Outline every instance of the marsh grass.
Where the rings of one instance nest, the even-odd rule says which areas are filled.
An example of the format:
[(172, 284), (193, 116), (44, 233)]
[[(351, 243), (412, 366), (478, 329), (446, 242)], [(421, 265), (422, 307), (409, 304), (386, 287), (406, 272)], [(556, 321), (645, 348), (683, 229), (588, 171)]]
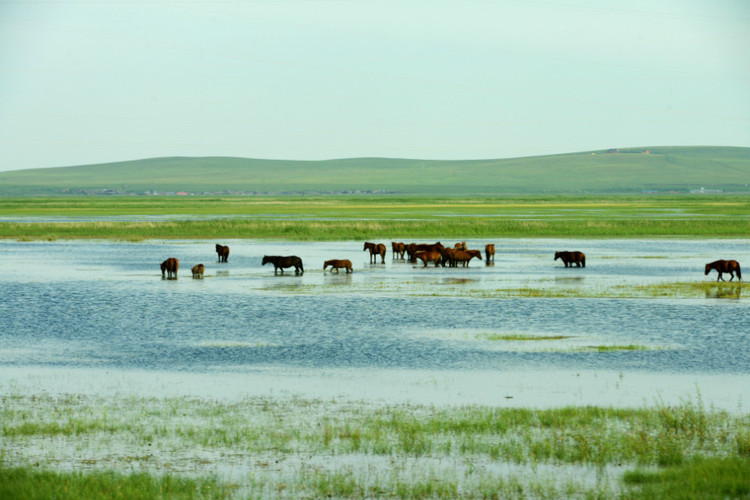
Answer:
[[(5, 216), (62, 217), (163, 216), (161, 221), (132, 221), (100, 220), (48, 222), (0, 222), (0, 238), (24, 240), (75, 239), (108, 239), (134, 241), (149, 239), (204, 239), (225, 238), (285, 239), (303, 241), (366, 240), (373, 238), (415, 240), (432, 238), (567, 237), (650, 237), (673, 236), (714, 237), (750, 237), (747, 197), (729, 196), (720, 198), (685, 196), (656, 198), (644, 197), (566, 197), (450, 198), (411, 197), (200, 198), (190, 199), (158, 198), (48, 198), (0, 199), (0, 210)], [(186, 214), (193, 214), (193, 220), (183, 220)]]
[(559, 340), (574, 338), (573, 336), (559, 335), (541, 335), (519, 334), (507, 334), (485, 333), (475, 335), (478, 340), (497, 341), (536, 341)]
[[(605, 497), (621, 486), (618, 474), (608, 473), (604, 481), (558, 479), (559, 472), (570, 468), (583, 478), (589, 468), (618, 470), (623, 465), (649, 470), (681, 466), (700, 458), (747, 458), (750, 451), (750, 417), (704, 408), (700, 399), (671, 406), (661, 403), (642, 409), (571, 407), (541, 410), (479, 406), (442, 407), (270, 398), (252, 398), (230, 403), (194, 398), (124, 398), (31, 396), (4, 395), (0, 415), (3, 449), (0, 459), (3, 474), (21, 474), (8, 487), (23, 490), (38, 482), (36, 469), (57, 471), (59, 481), (78, 482), (81, 478), (64, 470), (89, 470), (83, 476), (128, 483), (127, 473), (137, 473), (136, 482), (153, 481), (156, 489), (170, 475), (180, 470), (180, 477), (198, 477), (189, 488), (217, 490), (233, 498), (258, 497), (367, 497), (382, 494), (396, 498), (430, 498), (481, 497), (490, 491), (506, 492), (500, 498), (526, 498), (536, 491), (541, 499), (571, 495)], [(226, 469), (244, 471), (229, 482), (199, 479), (207, 474), (219, 478)], [(550, 471), (540, 475), (538, 468)]]

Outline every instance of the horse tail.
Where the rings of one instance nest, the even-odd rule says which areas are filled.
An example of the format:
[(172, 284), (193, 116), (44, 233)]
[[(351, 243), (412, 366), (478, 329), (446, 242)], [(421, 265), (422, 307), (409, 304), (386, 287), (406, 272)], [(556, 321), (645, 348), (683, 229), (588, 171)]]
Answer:
[(737, 263), (737, 267), (736, 272), (738, 279), (740, 280), (742, 279), (741, 274), (741, 269), (739, 263)]

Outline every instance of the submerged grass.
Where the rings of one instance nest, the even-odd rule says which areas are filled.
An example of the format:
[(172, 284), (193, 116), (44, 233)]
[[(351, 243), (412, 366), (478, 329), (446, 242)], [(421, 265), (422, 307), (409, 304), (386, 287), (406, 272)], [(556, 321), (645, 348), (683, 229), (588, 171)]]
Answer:
[[(722, 472), (703, 475), (706, 481), (715, 476), (717, 489), (728, 480), (737, 493), (750, 486), (746, 463), (750, 460), (750, 416), (705, 408), (699, 399), (675, 405), (658, 404), (640, 409), (569, 407), (542, 410), (480, 406), (440, 407), (271, 398), (253, 398), (230, 403), (190, 398), (167, 399), (30, 396), (5, 395), (0, 413), (2, 444), (0, 471), (1, 498), (54, 498), (53, 485), (64, 484), (80, 498), (117, 498), (87, 494), (88, 482), (108, 484), (106, 491), (138, 487), (146, 496), (124, 495), (119, 498), (361, 498), (383, 496), (394, 498), (556, 498), (572, 496), (598, 498), (660, 498), (639, 495), (652, 483), (669, 489), (671, 473), (696, 475), (695, 468), (716, 467)], [(160, 492), (178, 488), (180, 480), (195, 496)], [(40, 490), (43, 496), (21, 496), (48, 482)], [(623, 467), (636, 471), (621, 482)], [(242, 471), (228, 479), (222, 470)]]

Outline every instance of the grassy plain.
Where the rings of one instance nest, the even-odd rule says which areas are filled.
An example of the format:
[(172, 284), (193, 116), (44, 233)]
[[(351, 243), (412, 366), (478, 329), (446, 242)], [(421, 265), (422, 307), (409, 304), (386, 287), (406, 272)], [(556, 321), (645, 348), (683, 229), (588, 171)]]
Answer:
[[(190, 398), (165, 398), (26, 395), (4, 394), (0, 417), (3, 446), (0, 459), (0, 493), (8, 498), (403, 498), (666, 498), (682, 482), (681, 498), (746, 498), (750, 493), (750, 416), (705, 408), (699, 399), (672, 406), (658, 403), (643, 409), (572, 407), (541, 410), (476, 406), (442, 407), (270, 398), (251, 398), (232, 403)], [(127, 492), (141, 489), (149, 494), (129, 497)]]
[(0, 223), (0, 238), (27, 240), (96, 238), (129, 240), (158, 239), (200, 239), (255, 238), (301, 240), (330, 240), (405, 239), (504, 237), (656, 237), (664, 236), (707, 237), (750, 237), (750, 197), (693, 195), (647, 196), (574, 196), (493, 198), (415, 197), (227, 197), (104, 197), (0, 199), (0, 214), (7, 219)]

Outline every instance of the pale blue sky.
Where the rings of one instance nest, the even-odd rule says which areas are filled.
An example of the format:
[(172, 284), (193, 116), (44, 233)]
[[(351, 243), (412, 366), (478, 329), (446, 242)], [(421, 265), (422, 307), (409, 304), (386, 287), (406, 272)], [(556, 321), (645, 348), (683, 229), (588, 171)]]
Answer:
[(61, 166), (165, 156), (232, 156), (309, 160), (366, 156), (442, 159), (497, 158), (560, 153), (617, 147), (668, 145), (717, 145), (750, 146), (750, 0), (457, 0), (453, 1), (283, 0), (250, 1), (108, 0), (0, 0), (0, 170)]

